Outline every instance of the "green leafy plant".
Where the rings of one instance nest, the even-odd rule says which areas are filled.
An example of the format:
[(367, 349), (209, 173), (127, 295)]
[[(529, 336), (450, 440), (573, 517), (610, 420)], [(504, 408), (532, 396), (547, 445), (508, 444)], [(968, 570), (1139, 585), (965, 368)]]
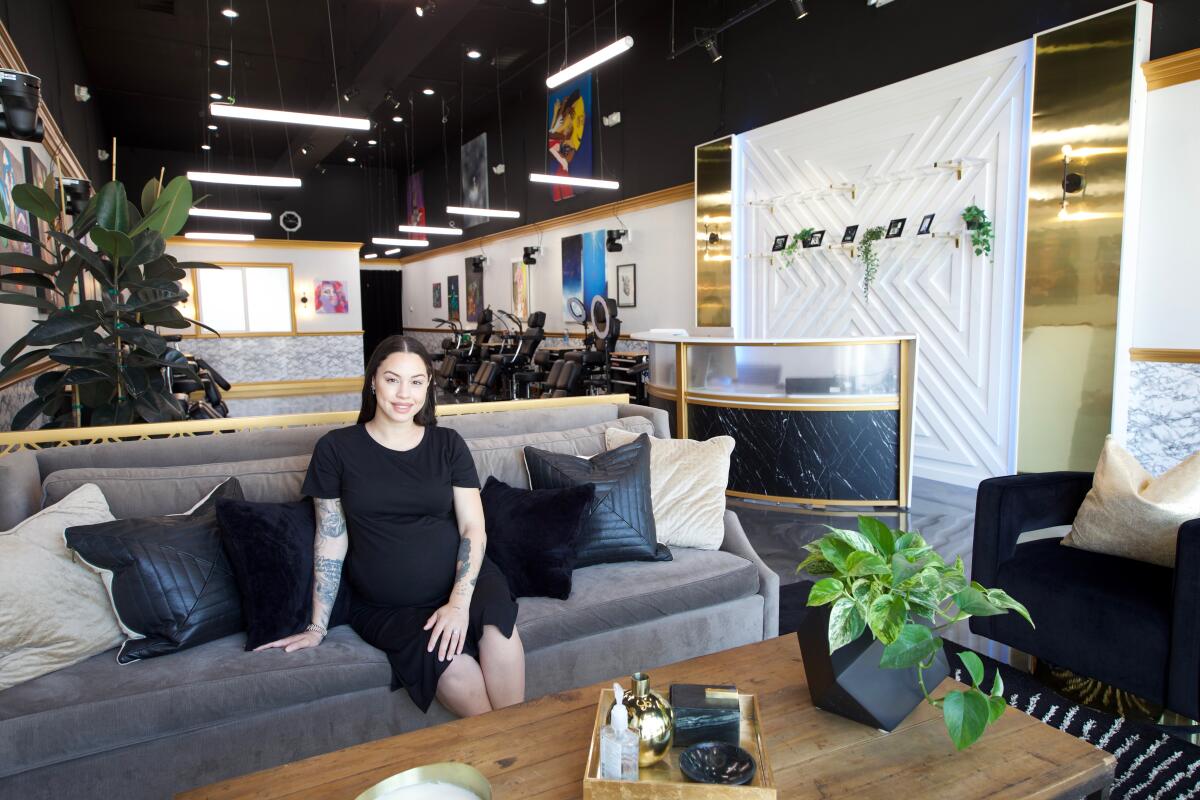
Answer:
[[(200, 323), (184, 317), (176, 306), (189, 297), (180, 283), (189, 268), (217, 268), (210, 263), (182, 262), (165, 253), (165, 239), (182, 229), (193, 203), (192, 187), (185, 177), (177, 177), (164, 187), (156, 178), (148, 182), (141, 193), (140, 208), (127, 199), (124, 185), (114, 181), (103, 186), (67, 231), (61, 204), (53, 199), (54, 180), (47, 180), (45, 189), (30, 183), (14, 187), (14, 203), (48, 225), (49, 246), (7, 225), (0, 225), (0, 237), (30, 246), (34, 253), (0, 252), (0, 264), (22, 268), (25, 272), (0, 275), (0, 303), (38, 308), (49, 315), (0, 355), (0, 381), (44, 359), (63, 367), (38, 374), (34, 386), (37, 397), (18, 411), (11, 422), (14, 430), (24, 429), (41, 415), (51, 417), (47, 427), (73, 427), (78, 412), (80, 425), (102, 425), (181, 420), (182, 411), (165, 382), (163, 366), (196, 377), (185, 358), (151, 328), (187, 329)], [(76, 288), (80, 274), (88, 274), (100, 288), (99, 297), (80, 300)], [(35, 295), (20, 293), (20, 286), (41, 290)]]
[(863, 287), (864, 300), (869, 300), (870, 290), (878, 271), (879, 261), (879, 254), (875, 247), (876, 243), (884, 238), (886, 230), (881, 226), (876, 226), (867, 229), (864, 233), (858, 247), (858, 259), (864, 268)]
[(958, 655), (971, 677), (972, 686), (964, 691), (952, 691), (940, 698), (932, 698), (925, 686), (923, 671), (931, 666), (944, 641), (935, 632), (973, 616), (996, 615), (1014, 611), (1033, 624), (1026, 608), (1001, 589), (989, 589), (967, 580), (961, 558), (949, 564), (916, 532), (895, 531), (876, 519), (860, 515), (858, 532), (831, 528), (825, 536), (805, 546), (810, 555), (796, 568), (821, 577), (811, 589), (808, 606), (831, 606), (828, 631), (830, 653), (859, 638), (867, 630), (884, 645), (880, 667), (894, 669), (917, 668), (918, 682), (928, 702), (942, 711), (947, 731), (959, 751), (973, 744), (1004, 712), (1003, 684), (998, 672), (989, 692), (983, 692), (984, 668), (978, 656), (968, 651)]
[(988, 217), (986, 211), (973, 204), (966, 207), (962, 213), (962, 218), (971, 234), (971, 243), (976, 256), (985, 255), (991, 258), (994, 239), (993, 225)]
[(785, 265), (791, 266), (794, 262), (797, 253), (809, 239), (816, 230), (808, 226), (792, 236), (789, 242), (782, 252)]

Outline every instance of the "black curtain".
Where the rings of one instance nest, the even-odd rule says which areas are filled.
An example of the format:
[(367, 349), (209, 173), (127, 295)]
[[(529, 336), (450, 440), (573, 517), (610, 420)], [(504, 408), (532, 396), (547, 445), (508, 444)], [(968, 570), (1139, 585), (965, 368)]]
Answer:
[(403, 309), (401, 272), (397, 270), (362, 270), (360, 274), (362, 321), (364, 333), (364, 365), (380, 342), (389, 336), (403, 333)]

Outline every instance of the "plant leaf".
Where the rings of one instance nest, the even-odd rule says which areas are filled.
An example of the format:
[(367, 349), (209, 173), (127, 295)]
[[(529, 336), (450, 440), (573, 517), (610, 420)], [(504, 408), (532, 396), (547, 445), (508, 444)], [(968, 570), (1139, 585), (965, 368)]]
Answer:
[(161, 356), (167, 348), (167, 343), (160, 335), (146, 329), (137, 327), (128, 327), (118, 330), (117, 334), (125, 341), (148, 352), (155, 357)]
[(94, 367), (75, 367), (68, 370), (64, 379), (64, 384), (79, 385), (104, 381), (112, 381), (112, 376), (105, 372)]
[(57, 205), (43, 189), (33, 184), (26, 183), (15, 186), (12, 190), (12, 198), (14, 203), (21, 208), (31, 213), (36, 217), (48, 223), (54, 223), (57, 219), (59, 210)]
[(140, 198), (140, 205), (144, 216), (148, 216), (153, 208), (162, 187), (160, 181), (156, 178), (151, 177), (144, 186)]
[(1003, 614), (1005, 611), (995, 606), (980, 589), (972, 585), (953, 595), (954, 602), (961, 611), (974, 616), (986, 616)]
[(810, 607), (825, 605), (834, 601), (842, 596), (843, 584), (835, 578), (825, 578), (816, 582), (810, 591), (807, 603)]
[(179, 262), (175, 265), (182, 269), (221, 269), (220, 265), (206, 262)]
[(51, 370), (38, 375), (34, 383), (34, 391), (40, 398), (45, 399), (55, 392), (61, 389), (66, 370)]
[(964, 650), (959, 653), (959, 657), (968, 670), (974, 686), (978, 688), (984, 680), (985, 674), (984, 667), (982, 662), (978, 655), (970, 651)]
[(98, 226), (91, 234), (92, 241), (96, 244), (98, 248), (112, 258), (124, 258), (132, 255), (134, 248), (132, 240), (123, 232), (110, 230)]
[(990, 696), (987, 699), (989, 713), (988, 724), (992, 724), (1001, 718), (1007, 708), (1007, 704), (1002, 697)]
[(62, 309), (51, 314), (49, 318), (30, 332), (28, 342), (32, 345), (53, 345), (77, 339), (86, 331), (93, 330), (100, 324), (95, 318), (75, 310)]
[(179, 232), (186, 223), (193, 198), (192, 186), (185, 176), (178, 176), (169, 182), (159, 195), (152, 209), (135, 232), (145, 229), (155, 230), (164, 238), (172, 236)]
[(31, 244), (38, 244), (34, 238), (8, 225), (0, 224), (0, 238), (8, 239)]
[(998, 668), (994, 675), (993, 683), (990, 696), (993, 697), (1003, 698), (1004, 684)]
[(91, 267), (97, 279), (111, 287), (112, 281), (99, 255), (88, 247), (80, 240), (72, 236), (56, 231), (49, 231), (49, 235), (84, 261), (87, 266)]
[(907, 622), (901, 628), (897, 637), (892, 643), (885, 646), (880, 664), (884, 668), (897, 669), (913, 667), (927, 660), (936, 653), (942, 644), (940, 639), (935, 637), (927, 626)]
[(854, 552), (854, 547), (841, 540), (827, 535), (817, 542), (823, 558), (830, 563), (839, 571), (845, 572), (846, 567), (846, 560), (850, 553)]
[(1015, 611), (1027, 621), (1031, 626), (1036, 627), (1033, 622), (1026, 608), (1019, 602), (1014, 599), (1001, 589), (987, 589), (985, 593), (987, 600), (993, 605), (998, 608)]
[(49, 278), (44, 275), (33, 273), (10, 273), (0, 275), (0, 282), (4, 282), (15, 285), (32, 286), (49, 290), (54, 290), (54, 284)]
[(868, 610), (866, 621), (876, 639), (886, 646), (896, 642), (907, 617), (907, 609), (904, 599), (898, 595), (881, 595), (872, 601)]
[(0, 253), (0, 265), (12, 266), (44, 274), (52, 274), (57, 268), (57, 264), (51, 264), (39, 258), (23, 253), (13, 252)]
[(58, 308), (51, 302), (42, 298), (24, 294), (6, 293), (0, 295), (0, 303), (4, 303), (12, 305), (19, 305), (37, 308), (52, 314)]
[(958, 750), (963, 750), (979, 739), (988, 724), (990, 717), (989, 703), (985, 695), (975, 689), (964, 691), (949, 692), (943, 699), (943, 714), (949, 735)]
[(857, 549), (846, 557), (846, 573), (852, 576), (877, 575), (888, 575), (891, 571), (881, 556), (873, 552), (866, 552)]
[(133, 239), (133, 252), (123, 263), (123, 267), (138, 266), (153, 261), (162, 257), (165, 251), (165, 243), (161, 235), (157, 231), (146, 230), (137, 234)]
[(830, 528), (825, 538), (831, 537), (837, 540), (844, 542), (854, 550), (864, 551), (870, 553), (877, 553), (877, 549), (871, 540), (856, 531), (840, 529)]
[(15, 358), (0, 371), (0, 383), (23, 369), (36, 363), (49, 355), (51, 351), (47, 349), (38, 349), (29, 351)]
[(28, 341), (29, 333), (26, 333), (14, 342), (0, 357), (0, 365), (6, 366), (10, 364), (20, 351), (26, 347)]
[(83, 267), (83, 261), (76, 255), (72, 255), (62, 266), (55, 278), (55, 284), (59, 291), (67, 296), (76, 286), (76, 282)]
[[(129, 230), (128, 203), (123, 183), (112, 181), (103, 186), (96, 195), (96, 224), (98, 228), (113, 232), (124, 232)], [(96, 241), (95, 232), (93, 232), (93, 241)]]
[(865, 622), (855, 602), (843, 596), (835, 602), (831, 610), (828, 628), (828, 636), (830, 653), (855, 640), (865, 631)]
[(859, 515), (858, 520), (860, 533), (874, 544), (877, 551), (886, 558), (890, 557), (895, 550), (895, 537), (891, 529), (883, 522), (875, 518), (864, 515)]
[(914, 562), (910, 560), (900, 553), (896, 553), (891, 558), (891, 582), (894, 587), (898, 587), (905, 582), (917, 575), (924, 567), (926, 562), (922, 560)]
[(16, 431), (26, 429), (30, 423), (37, 419), (42, 413), (43, 408), (46, 404), (45, 400), (40, 397), (36, 397), (16, 412), (11, 421), (11, 430)]
[(111, 359), (106, 355), (98, 351), (84, 342), (76, 341), (71, 341), (56, 346), (47, 353), (48, 357), (55, 362), (69, 366), (90, 366), (109, 363)]

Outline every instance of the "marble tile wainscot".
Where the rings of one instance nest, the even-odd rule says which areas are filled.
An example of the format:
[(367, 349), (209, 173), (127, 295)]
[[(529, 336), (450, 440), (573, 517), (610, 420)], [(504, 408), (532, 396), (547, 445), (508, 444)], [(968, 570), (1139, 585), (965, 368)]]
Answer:
[[(11, 423), (13, 418), (19, 410), (35, 398), (34, 383), (36, 376), (34, 376), (0, 389), (0, 430), (5, 431), (11, 430)], [(36, 421), (29, 427), (38, 428), (45, 420)]]
[(214, 367), (232, 384), (354, 377), (362, 375), (364, 367), (362, 334), (331, 334), (330, 335), (201, 337), (184, 339), (178, 349), (203, 359)]
[(1127, 448), (1150, 473), (1157, 475), (1163, 473), (1188, 456), (1200, 450), (1200, 363), (1135, 360), (1131, 362), (1130, 396), (1127, 435)]

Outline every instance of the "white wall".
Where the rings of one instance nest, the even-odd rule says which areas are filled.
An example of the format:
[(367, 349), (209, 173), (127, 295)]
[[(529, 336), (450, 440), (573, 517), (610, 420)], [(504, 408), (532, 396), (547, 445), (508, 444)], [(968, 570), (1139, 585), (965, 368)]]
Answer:
[[(615, 217), (555, 228), (553, 220), (545, 224), (540, 234), (515, 235), (480, 247), (443, 254), (432, 253), (426, 258), (404, 265), (405, 327), (427, 328), (435, 325), (432, 318), (447, 316), (447, 276), (459, 275), (461, 319), (465, 320), (465, 259), (482, 253), (489, 258), (484, 270), (484, 304), (506, 310), (511, 310), (511, 262), (521, 258), (524, 246), (541, 245), (536, 264), (530, 267), (530, 310), (546, 312), (546, 331), (564, 331), (561, 262), (561, 238), (604, 228), (627, 228), (633, 240), (625, 243), (622, 253), (606, 253), (607, 278), (613, 287), (617, 265), (631, 263), (637, 264), (637, 307), (619, 309), (623, 332), (630, 333), (654, 327), (693, 327), (695, 322), (694, 205), (690, 199), (621, 215), (620, 223)], [(442, 309), (432, 309), (432, 283), (442, 283)]]
[[(1023, 42), (754, 130), (739, 137), (740, 169), (735, 224), (741, 229), (735, 270), (738, 335), (772, 338), (916, 333), (919, 338), (914, 471), (917, 476), (973, 486), (982, 478), (1013, 472), (1016, 387), (1015, 377), (1027, 151), (1028, 91), (1032, 43)], [(774, 236), (807, 228), (825, 229), (825, 244), (839, 244), (846, 225), (859, 224), (857, 242), (869, 226), (886, 225), (892, 218), (908, 219), (902, 238), (881, 242), (879, 272), (868, 301), (862, 296), (862, 266), (843, 248), (806, 250), (793, 267), (781, 267), (764, 257)], [(993, 259), (973, 256), (959, 215), (972, 201), (987, 211), (997, 230)], [(933, 232), (964, 234), (960, 248), (950, 239), (914, 235), (923, 215), (934, 212)], [(968, 160), (960, 181), (953, 170), (934, 168), (935, 162), (960, 159)], [(785, 204), (746, 205), (793, 194)], [(828, 187), (853, 183), (855, 196)]]

